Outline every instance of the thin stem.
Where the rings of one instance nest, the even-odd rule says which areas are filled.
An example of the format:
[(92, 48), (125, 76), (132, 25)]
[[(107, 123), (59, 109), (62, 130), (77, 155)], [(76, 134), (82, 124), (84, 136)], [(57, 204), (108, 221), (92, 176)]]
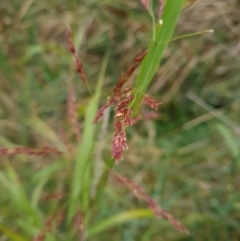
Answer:
[(149, 13), (152, 19), (152, 25), (153, 37), (153, 41), (155, 41), (156, 37), (156, 20), (154, 15), (153, 6), (153, 1), (151, 0), (150, 3)]

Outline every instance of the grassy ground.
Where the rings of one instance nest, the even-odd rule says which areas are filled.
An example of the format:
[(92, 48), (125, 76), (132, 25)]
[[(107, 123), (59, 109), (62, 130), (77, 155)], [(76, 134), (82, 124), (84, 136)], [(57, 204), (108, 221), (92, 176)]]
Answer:
[[(121, 223), (93, 236), (86, 240), (122, 240), (127, 241), (138, 240), (145, 241), (166, 240), (177, 241), (223, 240), (236, 241), (240, 239), (240, 180), (239, 176), (240, 160), (239, 144), (240, 124), (239, 52), (240, 24), (239, 20), (240, 4), (239, 0), (200, 0), (192, 6), (183, 10), (174, 36), (209, 29), (215, 29), (214, 34), (205, 34), (173, 41), (169, 47), (148, 92), (163, 103), (160, 108), (160, 120), (140, 122), (128, 130), (129, 149), (125, 154), (124, 160), (116, 168), (119, 172), (133, 179), (143, 187), (161, 206), (183, 222), (192, 235), (186, 236), (178, 233), (165, 221), (153, 219), (139, 219)], [(145, 49), (151, 37), (151, 19), (138, 1), (99, 1), (93, 0), (77, 1), (58, 1), (11, 0), (0, 2), (0, 146), (9, 148), (21, 145), (34, 147), (54, 146), (61, 150), (65, 148), (58, 135), (60, 127), (65, 131), (73, 147), (78, 146), (67, 121), (66, 106), (68, 92), (67, 81), (72, 78), (77, 86), (79, 118), (82, 124), (86, 107), (90, 97), (85, 87), (73, 73), (71, 56), (68, 51), (65, 36), (66, 26), (70, 24), (74, 34), (74, 39), (85, 68), (92, 90), (97, 84), (103, 58), (106, 53), (110, 52), (100, 103), (104, 103), (120, 73), (128, 67), (140, 49)], [(21, 155), (12, 157), (0, 156), (0, 241), (11, 240), (31, 240), (30, 232), (36, 235), (48, 216), (57, 209), (60, 201), (45, 201), (41, 198), (48, 193), (62, 192), (68, 195), (72, 169), (72, 162), (68, 155), (60, 158), (54, 156), (34, 157)], [(110, 181), (92, 209), (89, 226), (106, 222), (108, 218), (128, 210), (145, 207), (125, 189), (119, 185)], [(97, 161), (110, 161), (111, 141), (113, 129), (110, 125), (104, 141), (102, 157), (96, 157)], [(69, 237), (63, 224), (56, 237), (48, 236), (46, 240), (80, 240), (75, 237)], [(38, 211), (34, 214), (28, 208), (28, 202)], [(98, 162), (96, 177), (103, 167)], [(101, 130), (101, 124), (96, 127)]]

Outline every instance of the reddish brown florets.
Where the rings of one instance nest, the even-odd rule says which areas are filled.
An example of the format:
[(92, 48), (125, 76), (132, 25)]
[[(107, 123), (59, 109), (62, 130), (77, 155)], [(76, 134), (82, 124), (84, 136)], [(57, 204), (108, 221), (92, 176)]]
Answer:
[(158, 106), (159, 104), (160, 106), (160, 102), (159, 102), (151, 97), (150, 95), (146, 94), (144, 97), (144, 101), (146, 105), (147, 105), (151, 108), (156, 110), (157, 112)]
[(181, 232), (188, 234), (189, 233), (187, 229), (177, 220), (171, 215), (161, 208), (149, 195), (145, 192), (143, 188), (138, 185), (130, 179), (127, 178), (123, 176), (121, 176), (112, 171), (111, 170), (111, 175), (122, 185), (126, 186), (139, 200), (143, 200), (158, 218), (162, 217), (163, 218), (169, 221), (173, 226), (174, 227)]
[(76, 71), (78, 74), (80, 78), (86, 86), (88, 84), (87, 81), (87, 80), (83, 67), (82, 63), (80, 59), (77, 54), (76, 50), (74, 46), (71, 34), (71, 28), (69, 27), (66, 32), (67, 39), (69, 50), (71, 53), (73, 57), (74, 62)]
[(115, 104), (120, 100), (123, 98), (124, 98), (131, 92), (131, 88), (125, 89), (123, 91), (123, 87), (124, 85), (129, 79), (132, 75), (133, 73), (142, 61), (146, 55), (148, 51), (144, 51), (138, 55), (135, 59), (134, 63), (130, 66), (126, 72), (126, 73), (121, 74), (121, 75), (118, 80), (116, 85), (113, 90), (113, 92), (110, 98), (105, 104), (105, 105), (100, 108), (95, 117), (93, 121), (93, 124), (100, 121), (102, 117), (104, 112), (107, 108), (108, 107)]
[(100, 108), (97, 113), (95, 117), (92, 122), (94, 124), (100, 121), (102, 117), (105, 110), (110, 106), (115, 104), (116, 103), (116, 99), (115, 98), (111, 98), (111, 99), (106, 102), (108, 103), (104, 103), (106, 104)]
[(78, 119), (78, 115), (76, 103), (76, 97), (74, 87), (72, 83), (69, 83), (68, 100), (68, 115), (69, 121), (76, 135), (78, 141), (80, 141), (81, 135), (80, 124), (79, 126)]
[(112, 157), (117, 161), (123, 159), (123, 151), (128, 148), (127, 145), (126, 138), (126, 134), (125, 130), (118, 132), (114, 135), (112, 143)]
[(140, 0), (140, 1), (146, 10), (149, 10), (150, 0)]
[(134, 63), (128, 68), (126, 72), (122, 74), (118, 80), (116, 85), (110, 98), (104, 106), (100, 108), (93, 120), (93, 124), (100, 121), (102, 117), (104, 112), (108, 107), (117, 103), (117, 107), (115, 109), (115, 127), (114, 125), (115, 132), (112, 143), (112, 156), (117, 162), (123, 158), (123, 151), (127, 148), (126, 137), (126, 133), (125, 131), (127, 127), (132, 125), (132, 109), (130, 104), (133, 100), (132, 88), (124, 89), (122, 88), (128, 80), (129, 80), (133, 73), (142, 61), (146, 55), (148, 51), (144, 51), (138, 55), (135, 59)]
[(144, 51), (138, 55), (135, 59), (134, 63), (127, 69), (126, 73), (121, 74), (120, 78), (119, 78), (115, 87), (113, 91), (113, 92), (112, 96), (115, 97), (121, 95), (122, 91), (122, 88), (127, 81), (129, 80), (133, 73), (142, 61), (146, 55), (147, 53), (147, 51)]
[(132, 124), (131, 116), (132, 112), (132, 108), (129, 105), (133, 99), (133, 95), (132, 94), (122, 99), (122, 100), (117, 106), (115, 109), (116, 112), (115, 117), (116, 121), (114, 126), (115, 132), (112, 143), (112, 157), (117, 161), (121, 160), (123, 157), (123, 151), (128, 148), (127, 147), (126, 137), (126, 133), (125, 129)]
[[(164, 6), (164, 0), (158, 0), (158, 6), (159, 4), (158, 9), (158, 18), (160, 19), (162, 15)], [(141, 3), (146, 10), (149, 11), (150, 5), (150, 0), (140, 0)]]
[(158, 0), (159, 7), (158, 8), (158, 19), (161, 19), (164, 7), (164, 2), (166, 1), (162, 0)]

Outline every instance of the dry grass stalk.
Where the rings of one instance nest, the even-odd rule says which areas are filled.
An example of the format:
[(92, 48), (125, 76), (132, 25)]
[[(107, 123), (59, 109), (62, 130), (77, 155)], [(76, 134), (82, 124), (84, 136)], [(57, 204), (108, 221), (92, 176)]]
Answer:
[(74, 62), (75, 64), (75, 68), (80, 78), (86, 86), (88, 83), (86, 77), (81, 60), (80, 59), (77, 54), (76, 50), (74, 46), (71, 34), (71, 29), (72, 28), (68, 27), (66, 32), (68, 45), (70, 51), (73, 57)]
[(161, 208), (141, 187), (134, 182), (132, 180), (125, 177), (119, 175), (112, 171), (110, 173), (117, 181), (119, 183), (124, 186), (125, 186), (131, 190), (136, 197), (137, 199), (145, 201), (148, 206), (158, 218), (163, 218), (170, 222), (174, 228), (180, 231), (180, 232), (188, 234), (189, 233), (187, 229), (177, 220), (171, 215)]
[(71, 125), (76, 135), (78, 141), (80, 141), (81, 137), (81, 135), (80, 126), (78, 122), (78, 118), (76, 102), (76, 97), (74, 87), (72, 83), (70, 81), (69, 85), (68, 98), (68, 118)]
[(31, 155), (43, 156), (44, 155), (54, 154), (59, 155), (63, 153), (57, 149), (53, 147), (44, 147), (40, 149), (34, 149), (27, 147), (16, 147), (12, 149), (6, 148), (0, 148), (0, 154), (5, 155), (16, 155), (20, 154)]
[(100, 121), (102, 117), (105, 110), (110, 106), (115, 104), (116, 102), (116, 100), (112, 98), (108, 100), (98, 111), (92, 122), (94, 124)]

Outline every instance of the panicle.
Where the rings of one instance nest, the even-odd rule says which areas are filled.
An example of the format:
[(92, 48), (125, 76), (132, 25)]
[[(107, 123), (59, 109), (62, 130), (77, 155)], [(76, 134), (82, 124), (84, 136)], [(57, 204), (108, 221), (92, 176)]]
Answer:
[(113, 138), (112, 145), (112, 156), (115, 160), (117, 162), (123, 159), (123, 151), (128, 148), (126, 140), (126, 134), (125, 130), (121, 130), (123, 131), (117, 132), (115, 133)]
[(108, 102), (104, 104), (98, 111), (92, 122), (94, 124), (100, 121), (102, 117), (105, 110), (110, 106), (116, 103), (116, 99), (112, 98), (111, 99), (107, 101)]
[(165, 2), (163, 1), (165, 0), (158, 0), (159, 7), (158, 8), (158, 19), (161, 19), (164, 7)]
[(150, 0), (140, 0), (140, 1), (146, 10), (149, 10)]
[(75, 64), (75, 68), (80, 78), (86, 86), (88, 84), (87, 81), (86, 77), (81, 60), (80, 59), (77, 54), (76, 50), (74, 46), (71, 34), (71, 29), (69, 26), (66, 31), (67, 40), (69, 49), (73, 57), (74, 62)]
[(131, 94), (127, 96), (122, 99), (118, 104), (115, 110), (116, 110), (116, 112), (120, 111), (125, 108), (126, 108), (126, 107), (133, 99), (133, 94)]
[(125, 131), (127, 127), (132, 125), (131, 115), (132, 113), (132, 108), (128, 106), (129, 104), (133, 99), (133, 95), (131, 94), (122, 99), (122, 101), (118, 103), (117, 107), (115, 109), (115, 117), (116, 121), (114, 126), (115, 132), (112, 143), (112, 156), (115, 160), (117, 162), (122, 159), (123, 159), (123, 151), (128, 148), (127, 143), (126, 135), (126, 131)]
[(142, 53), (138, 54), (138, 55), (135, 59), (134, 63), (130, 66), (126, 72), (127, 73), (121, 74), (121, 75), (117, 82), (116, 86), (114, 87), (113, 92), (110, 98), (99, 110), (94, 118), (92, 123), (95, 124), (95, 123), (100, 121), (102, 117), (104, 112), (109, 106), (113, 105), (123, 98), (128, 94), (131, 92), (131, 88), (130, 88), (123, 90), (122, 89), (124, 85), (129, 79), (135, 70), (139, 65), (146, 55), (147, 53), (147, 51), (143, 51)]
[(147, 105), (151, 108), (156, 110), (157, 112), (158, 106), (158, 105), (162, 104), (161, 103), (151, 97), (150, 95), (146, 94), (144, 97), (144, 101), (146, 105)]
[(76, 97), (74, 87), (72, 83), (69, 83), (68, 98), (68, 118), (71, 125), (76, 135), (78, 141), (80, 141), (81, 135), (80, 126), (78, 122), (78, 118), (76, 102)]
[(132, 75), (133, 73), (142, 61), (146, 55), (147, 53), (147, 51), (143, 51), (142, 53), (138, 54), (136, 58), (135, 59), (134, 63), (130, 66), (126, 72), (126, 73), (121, 74), (120, 78), (119, 78), (115, 87), (113, 91), (113, 92), (112, 96), (115, 97), (121, 94), (123, 85), (127, 82)]
[(121, 176), (112, 171), (110, 171), (110, 173), (114, 178), (118, 182), (122, 185), (125, 186), (130, 189), (130, 190), (139, 200), (143, 200), (153, 212), (154, 213), (156, 217), (160, 218), (160, 217), (165, 219), (169, 221), (173, 226), (175, 228), (181, 232), (184, 233), (188, 234), (189, 233), (187, 229), (177, 220), (171, 215), (161, 208), (149, 195), (145, 192), (143, 188), (138, 185), (130, 179), (127, 178), (123, 176)]

